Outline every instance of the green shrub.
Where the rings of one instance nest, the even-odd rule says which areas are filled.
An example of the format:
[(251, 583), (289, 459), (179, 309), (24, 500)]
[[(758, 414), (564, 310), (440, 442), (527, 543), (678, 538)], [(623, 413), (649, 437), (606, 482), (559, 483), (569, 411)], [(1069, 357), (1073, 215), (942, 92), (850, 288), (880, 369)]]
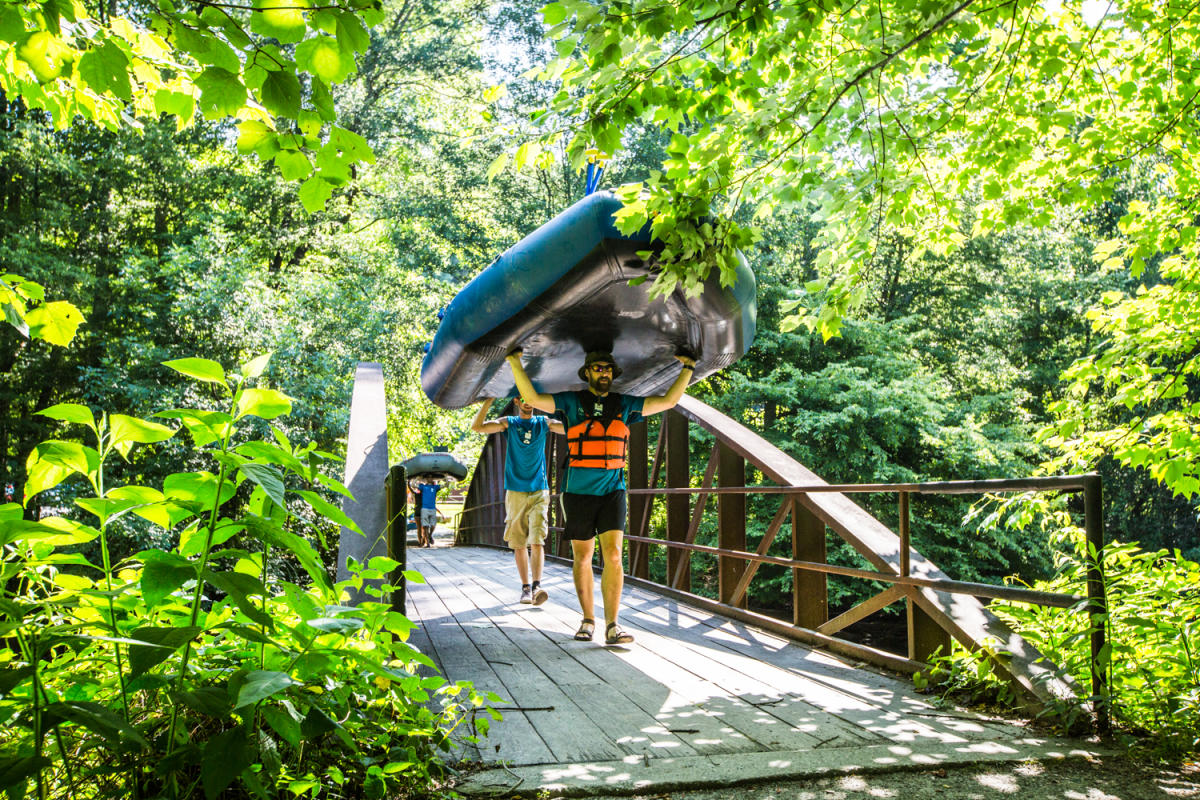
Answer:
[[(320, 470), (330, 456), (292, 444), (272, 426), (274, 442), (246, 438), (247, 418), (274, 419), (291, 412), (290, 398), (270, 388), (250, 387), (267, 365), (262, 356), (229, 375), (216, 362), (185, 358), (166, 365), (219, 391), (229, 401), (225, 410), (175, 409), (156, 416), (180, 422), (193, 438), (197, 471), (166, 476), (161, 487), (106, 485), (105, 463), (116, 453), (127, 459), (135, 446), (165, 441), (179, 432), (163, 423), (114, 414), (95, 417), (85, 405), (60, 404), (39, 413), (87, 429), (92, 446), (73, 441), (43, 441), (29, 458), (26, 499), (79, 475), (89, 482), (92, 495), (75, 500), (87, 522), (61, 516), (27, 521), (16, 503), (0, 507), (3, 583), (0, 593), (0, 631), (7, 649), (0, 651), (0, 788), (16, 799), (35, 787), (38, 797), (395, 797), (426, 787), (437, 778), (454, 729), (469, 718), (486, 734), (488, 718), (474, 719), (486, 701), (467, 683), (447, 684), (427, 657), (406, 643), (413, 623), (384, 602), (341, 605), (342, 591), (382, 578), (381, 601), (396, 561), (376, 557), (345, 584), (334, 585), (310, 542), (294, 531), (318, 520), (358, 527), (314, 489), (348, 490)], [(173, 547), (141, 551), (122, 563), (112, 563), (107, 535), (115, 522), (132, 513), (167, 532)], [(284, 580), (276, 566), (285, 559), (301, 567), (310, 585)], [(78, 552), (89, 543), (100, 564)]]

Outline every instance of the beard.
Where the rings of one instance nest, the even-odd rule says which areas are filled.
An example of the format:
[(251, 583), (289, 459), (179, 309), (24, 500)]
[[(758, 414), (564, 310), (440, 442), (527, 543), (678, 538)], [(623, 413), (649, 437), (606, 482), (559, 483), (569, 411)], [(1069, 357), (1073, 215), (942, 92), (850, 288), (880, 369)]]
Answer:
[(604, 374), (598, 377), (592, 376), (590, 380), (590, 387), (600, 393), (605, 393), (610, 390), (612, 379)]

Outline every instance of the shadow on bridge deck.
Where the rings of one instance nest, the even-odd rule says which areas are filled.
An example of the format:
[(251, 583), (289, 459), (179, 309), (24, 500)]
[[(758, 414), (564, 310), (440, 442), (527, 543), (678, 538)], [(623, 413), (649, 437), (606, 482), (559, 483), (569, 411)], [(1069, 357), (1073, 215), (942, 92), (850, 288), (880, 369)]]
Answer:
[(580, 620), (568, 565), (547, 562), (543, 583), (551, 599), (541, 607), (518, 604), (519, 583), (510, 553), (495, 548), (443, 547), (409, 550), (409, 568), (419, 570), (429, 583), (408, 585), (408, 615), (420, 625), (412, 642), (432, 656), (451, 680), (471, 680), (477, 689), (493, 691), (510, 702), (498, 705), (505, 717), (477, 747), (464, 743), (462, 757), (495, 765), (476, 773), (456, 789), (464, 794), (529, 795), (542, 791), (555, 796), (666, 791), (689, 787), (847, 772), (911, 768), (969, 762), (1026, 760), (1098, 753), (1081, 742), (1041, 738), (1019, 724), (937, 707), (915, 692), (910, 682), (638, 588), (626, 587), (621, 622), (637, 639), (632, 646), (601, 647), (602, 620), (594, 642), (575, 642), (571, 637)]

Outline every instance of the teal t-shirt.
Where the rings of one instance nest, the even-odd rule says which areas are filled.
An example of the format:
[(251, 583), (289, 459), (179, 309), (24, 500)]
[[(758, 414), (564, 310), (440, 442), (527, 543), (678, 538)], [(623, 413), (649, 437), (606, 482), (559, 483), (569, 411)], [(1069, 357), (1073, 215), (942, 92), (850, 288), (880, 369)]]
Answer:
[(510, 416), (505, 418), (507, 425), (506, 433), (507, 445), (505, 464), (505, 488), (510, 491), (531, 492), (547, 489), (545, 444), (549, 425), (549, 418), (542, 416), (534, 416), (529, 419), (523, 419), (519, 416)]
[[(608, 469), (568, 466), (565, 491), (568, 493), (599, 496), (626, 489), (624, 469)], [(566, 429), (583, 421), (585, 417), (575, 392), (553, 393), (556, 409), (564, 414)], [(644, 398), (611, 393), (620, 398), (620, 411), (622, 419), (628, 426), (641, 420)], [(596, 412), (600, 413), (602, 400), (597, 397)]]

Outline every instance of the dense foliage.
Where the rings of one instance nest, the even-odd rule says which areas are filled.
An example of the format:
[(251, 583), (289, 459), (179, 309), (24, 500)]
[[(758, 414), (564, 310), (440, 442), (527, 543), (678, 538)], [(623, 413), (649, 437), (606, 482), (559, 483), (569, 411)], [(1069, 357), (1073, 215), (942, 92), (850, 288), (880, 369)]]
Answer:
[[(412, 625), (376, 589), (380, 601), (345, 607), (312, 543), (283, 524), (290, 518), (325, 517), (356, 530), (354, 522), (312, 490), (319, 485), (349, 494), (326, 470), (329, 457), (310, 444), (298, 447), (274, 426), (269, 440), (253, 437), (250, 420), (277, 420), (292, 410), (289, 397), (262, 384), (266, 355), (228, 375), (217, 362), (190, 357), (166, 364), (202, 385), (215, 386), (222, 405), (171, 409), (156, 416), (178, 422), (179, 428), (121, 414), (94, 415), (85, 405), (59, 403), (38, 413), (87, 432), (90, 445), (67, 439), (40, 442), (30, 455), (26, 494), (52, 493), (64, 480), (80, 481), (88, 488), (74, 503), (87, 517), (48, 516), (27, 522), (16, 503), (0, 507), (0, 535), (4, 544), (4, 634), (14, 645), (3, 652), (3, 788), (16, 797), (34, 782), (40, 797), (215, 797), (229, 791), (261, 797), (348, 790), (366, 797), (393, 796), (406, 787), (427, 785), (452, 732), (483, 700), (469, 688), (417, 670), (433, 662), (404, 642)], [(195, 471), (167, 475), (158, 487), (112, 480), (108, 463), (169, 440), (185, 429), (198, 460)], [(108, 536), (121, 518), (134, 515), (160, 530), (170, 544), (115, 560)], [(397, 564), (382, 557), (358, 570), (349, 585), (361, 590), (365, 579), (385, 579)], [(297, 564), (305, 579), (288, 579), (280, 561)]]
[[(759, 340), (742, 361), (692, 390), (831, 481), (881, 481), (1013, 477), (1038, 471), (1099, 470), (1104, 475), (1114, 562), (1113, 679), (1122, 723), (1159, 730), (1181, 749), (1195, 729), (1195, 660), (1166, 643), (1173, 629), (1188, 634), (1200, 503), (1197, 257), (1193, 202), (1195, 20), (1175, 7), (1032, 2), (856, 5), (728, 0), (555, 1), (544, 8), (483, 0), (339, 0), (333, 3), (57, 3), (6, 3), (0, 20), (0, 484), (15, 504), (3, 507), (10, 676), (0, 691), (16, 773), (68, 788), (110, 748), (121, 760), (102, 790), (204, 789), (226, 779), (318, 793), (343, 779), (367, 792), (418, 784), (446, 730), (477, 697), (434, 717), (417, 708), (437, 680), (421, 683), (399, 619), (382, 608), (340, 609), (327, 580), (354, 363), (384, 363), (393, 460), (444, 445), (472, 464), (479, 448), (463, 413), (438, 410), (421, 393), (418, 369), (441, 307), (500, 252), (581, 196), (586, 151), (607, 152), (606, 184), (625, 187), (627, 226), (651, 220), (674, 258), (658, 288), (729, 267), (732, 248), (745, 250), (759, 279)], [(978, 524), (967, 499), (920, 500), (912, 510), (915, 545), (956, 579), (998, 581), (1010, 575), (1064, 589), (1078, 578), (1079, 561), (1051, 559), (1071, 520), (1056, 516), (1045, 530)], [(1012, 610), (1012, 619), (1078, 672), (1083, 668), (1069, 618)], [(780, 610), (790, 601), (790, 570), (764, 566), (750, 592), (753, 607)], [(186, 493), (209, 492), (222, 477), (233, 491), (222, 515), (184, 517)], [(313, 742), (332, 742), (367, 766), (354, 775), (313, 757)], [(239, 392), (287, 392), (290, 414), (277, 405), (216, 408)], [(840, 609), (875, 589), (855, 580), (833, 580), (830, 603)], [(380, 745), (386, 715), (411, 734), (411, 754)], [(758, 544), (776, 506), (751, 498), (750, 546)], [(693, 586), (714, 591), (713, 563), (694, 558)], [(218, 369), (270, 350), (276, 355), (233, 378)], [(896, 515), (890, 496), (863, 500), (886, 523)], [(693, 482), (699, 482), (710, 443), (695, 436)], [(234, 535), (205, 560), (197, 535)], [(175, 381), (161, 363), (189, 364), (197, 383)], [(850, 548), (833, 544), (830, 559), (855, 564)], [(190, 444), (160, 420), (201, 433)], [(327, 732), (312, 709), (344, 724)], [(83, 690), (64, 684), (88, 669)], [(1161, 659), (1160, 676), (1137, 671)]]

